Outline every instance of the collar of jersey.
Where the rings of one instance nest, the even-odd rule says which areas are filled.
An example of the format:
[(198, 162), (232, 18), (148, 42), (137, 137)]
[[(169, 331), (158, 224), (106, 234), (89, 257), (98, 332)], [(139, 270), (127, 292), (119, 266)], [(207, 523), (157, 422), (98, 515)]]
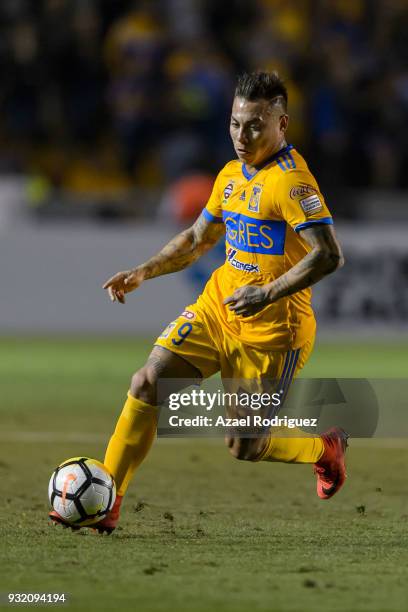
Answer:
[(276, 159), (289, 151), (295, 147), (290, 144), (281, 149), (276, 153), (270, 157), (265, 160), (262, 164), (256, 166), (256, 172), (252, 174), (248, 171), (245, 163), (242, 164), (242, 172), (245, 177), (248, 181), (252, 179), (257, 173)]

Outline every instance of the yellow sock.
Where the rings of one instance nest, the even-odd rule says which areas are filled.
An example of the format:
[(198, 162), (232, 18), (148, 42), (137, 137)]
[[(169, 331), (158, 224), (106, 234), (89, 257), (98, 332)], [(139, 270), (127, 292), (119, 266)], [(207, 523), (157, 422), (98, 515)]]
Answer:
[(136, 469), (147, 455), (155, 436), (157, 425), (157, 408), (133, 397), (128, 393), (127, 399), (107, 448), (105, 456), (104, 463), (115, 479), (118, 494), (123, 496)]
[[(277, 431), (275, 431), (273, 435), (270, 433), (265, 447), (257, 461), (274, 461), (290, 463), (316, 463), (321, 457), (324, 450), (324, 446), (321, 437), (315, 437), (309, 436), (300, 430), (286, 430), (286, 428), (281, 428), (286, 431), (287, 437), (276, 437)], [(292, 437), (298, 435), (303, 437)]]

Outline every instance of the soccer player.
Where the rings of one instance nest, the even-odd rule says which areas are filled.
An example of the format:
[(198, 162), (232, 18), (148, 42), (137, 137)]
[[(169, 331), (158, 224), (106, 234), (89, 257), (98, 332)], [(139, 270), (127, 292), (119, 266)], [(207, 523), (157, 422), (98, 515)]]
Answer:
[[(224, 237), (226, 249), (225, 263), (214, 271), (203, 292), (194, 304), (188, 306), (159, 336), (146, 363), (132, 378), (127, 399), (107, 448), (104, 463), (116, 480), (117, 496), (114, 507), (108, 516), (95, 526), (100, 531), (111, 532), (117, 525), (121, 503), (132, 476), (147, 454), (155, 437), (157, 424), (157, 384), (159, 378), (203, 379), (219, 371), (224, 379), (278, 379), (284, 392), (309, 358), (314, 342), (316, 324), (311, 305), (311, 286), (343, 265), (343, 256), (334, 231), (332, 218), (316, 181), (302, 156), (285, 138), (288, 123), (286, 87), (276, 73), (259, 72), (240, 76), (238, 80), (232, 107), (230, 133), (238, 159), (229, 162), (217, 176), (210, 199), (195, 223), (175, 237), (154, 257), (133, 269), (117, 273), (104, 284), (112, 301), (124, 304), (126, 294), (137, 289), (144, 281), (187, 268)], [(259, 437), (246, 437), (238, 432), (226, 438), (230, 452), (238, 459), (253, 461), (275, 461), (313, 464), (317, 479), (317, 495), (327, 500), (343, 486), (346, 475), (344, 457), (348, 437), (340, 428), (334, 428), (321, 436), (277, 437), (271, 432)], [(55, 512), (51, 512), (51, 519), (61, 522)]]

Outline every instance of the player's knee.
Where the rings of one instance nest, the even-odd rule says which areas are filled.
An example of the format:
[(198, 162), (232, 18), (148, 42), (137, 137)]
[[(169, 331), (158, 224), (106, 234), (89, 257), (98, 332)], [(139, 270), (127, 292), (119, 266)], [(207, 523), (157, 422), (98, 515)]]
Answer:
[(226, 443), (229, 449), (231, 455), (235, 458), (239, 460), (248, 461), (256, 461), (258, 457), (260, 452), (260, 447), (258, 439), (252, 439), (236, 437), (230, 437), (226, 439)]
[(156, 391), (157, 383), (157, 377), (154, 371), (146, 365), (132, 376), (130, 388), (130, 392), (132, 396), (154, 406), (156, 404), (157, 390)]

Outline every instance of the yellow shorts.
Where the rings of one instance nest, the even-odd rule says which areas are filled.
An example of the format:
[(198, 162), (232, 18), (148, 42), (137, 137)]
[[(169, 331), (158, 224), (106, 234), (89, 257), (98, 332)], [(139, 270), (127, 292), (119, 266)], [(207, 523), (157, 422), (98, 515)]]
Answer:
[(233, 379), (258, 380), (262, 378), (273, 379), (277, 381), (287, 390), (293, 377), (303, 368), (313, 349), (314, 337), (307, 341), (301, 348), (284, 351), (269, 351), (261, 350), (249, 345), (242, 344), (238, 339), (226, 334), (214, 318), (194, 304), (187, 307), (179, 317), (169, 324), (154, 344), (163, 347), (183, 358), (197, 369), (201, 374), (203, 378), (207, 378), (220, 371), (223, 379)]

